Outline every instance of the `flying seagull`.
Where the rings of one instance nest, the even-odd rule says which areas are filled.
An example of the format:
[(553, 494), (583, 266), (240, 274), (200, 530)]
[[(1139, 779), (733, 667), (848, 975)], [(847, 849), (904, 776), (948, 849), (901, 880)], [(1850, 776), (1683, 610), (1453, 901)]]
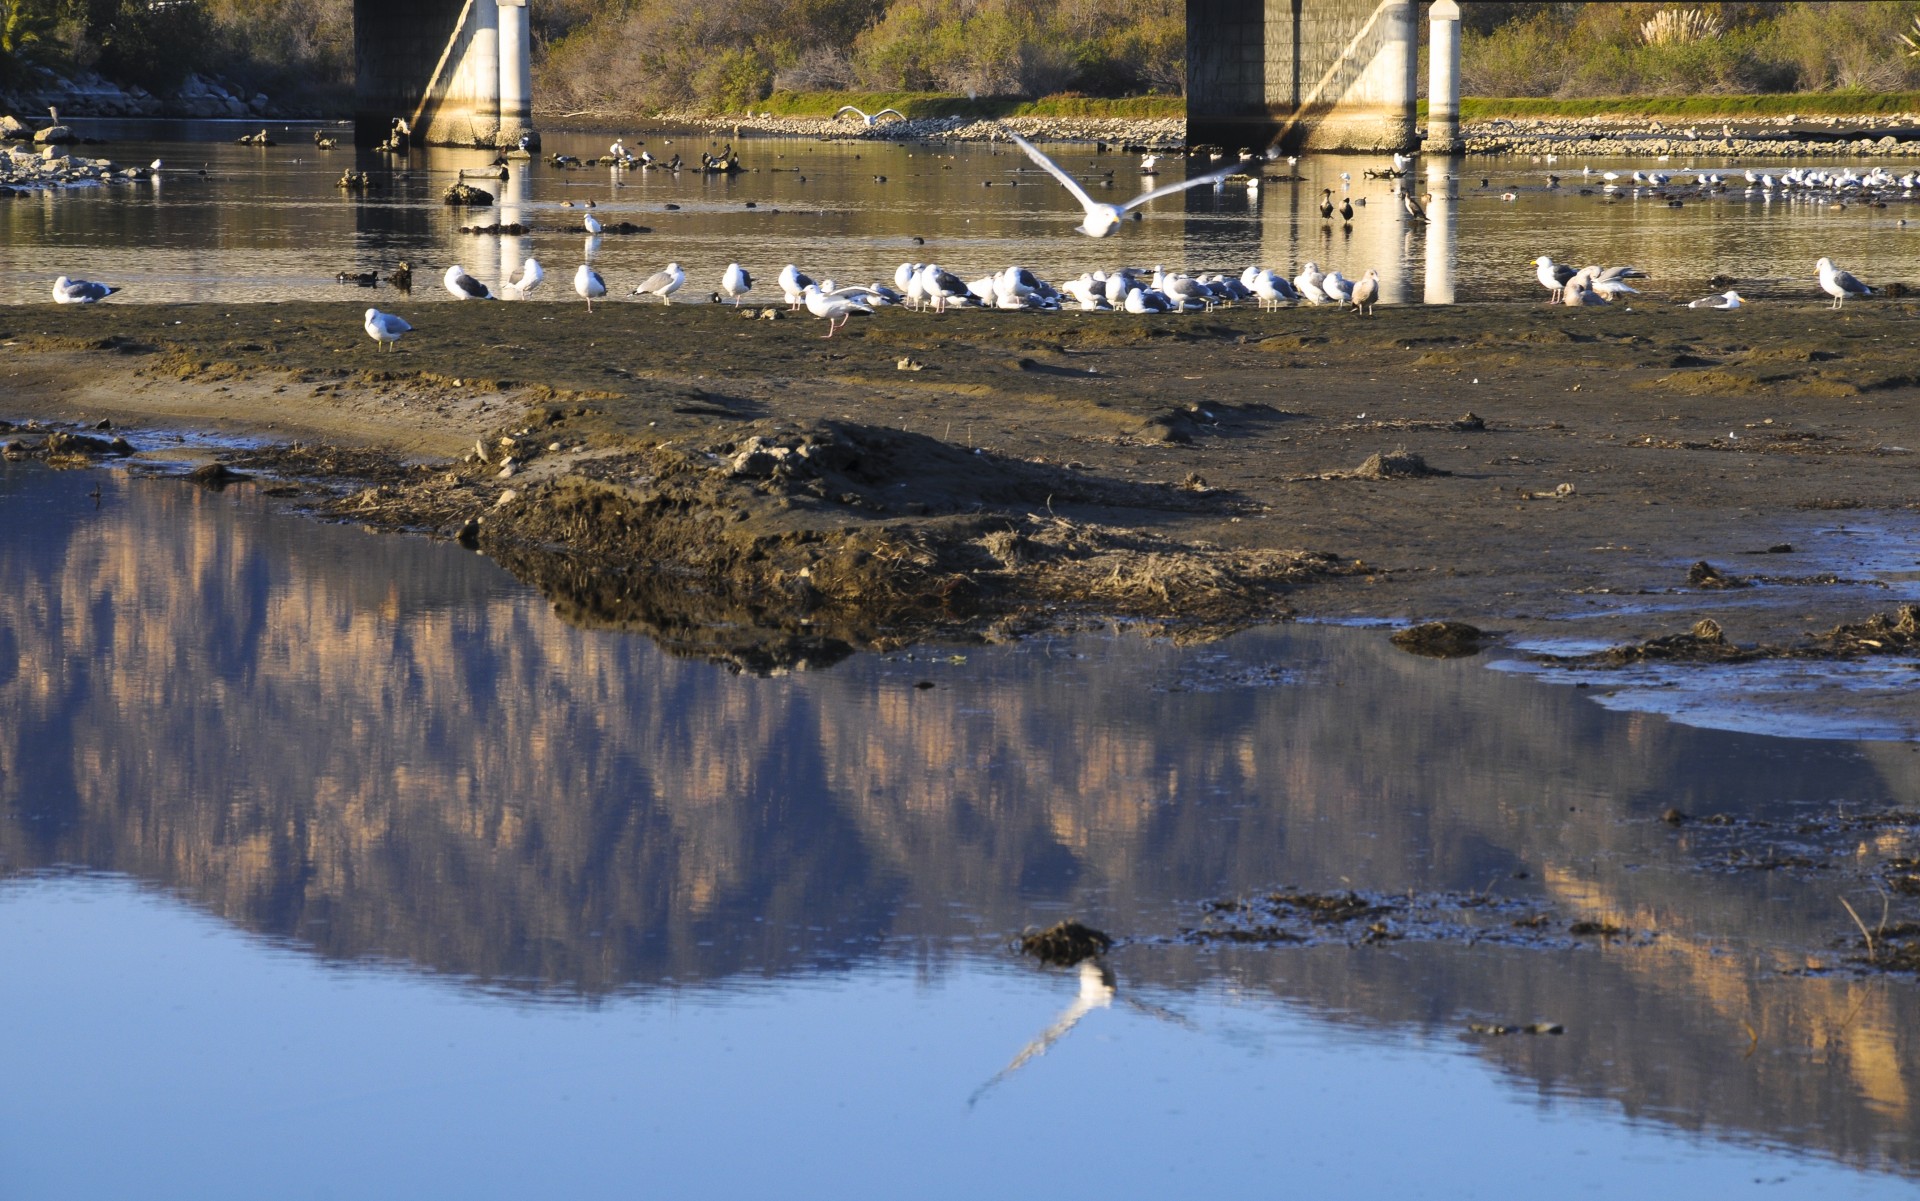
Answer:
[(1157, 199), (1220, 180), (1242, 169), (1242, 163), (1236, 161), (1199, 176), (1148, 191), (1119, 206), (1096, 202), (1082, 186), (1037, 148), (1016, 133), (1009, 131), (1007, 136), (1036, 163), (1059, 180), (1084, 207), (1086, 215), (1078, 229), (1087, 235), (1098, 238), (1110, 235), (1119, 225), (1125, 213)]
[(840, 115), (850, 112), (856, 114), (863, 122), (866, 127), (872, 128), (881, 117), (891, 114), (903, 120), (907, 119), (904, 114), (893, 108), (889, 107), (870, 115), (854, 105), (844, 105), (833, 115), (836, 120)]

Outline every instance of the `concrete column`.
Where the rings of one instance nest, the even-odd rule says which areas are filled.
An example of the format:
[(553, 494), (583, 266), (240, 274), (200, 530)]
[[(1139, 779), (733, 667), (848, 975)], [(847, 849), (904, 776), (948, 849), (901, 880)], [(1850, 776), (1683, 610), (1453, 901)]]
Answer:
[(470, 39), (462, 67), (465, 86), (459, 90), (464, 92), (472, 107), (476, 132), (482, 135), (497, 124), (501, 84), (499, 24), (497, 11), (491, 3), (475, 2), (470, 19)]
[(529, 149), (538, 149), (539, 139), (532, 123), (531, 94), (531, 40), (527, 0), (480, 0), (482, 7), (494, 6), (497, 12), (499, 67), (499, 145), (510, 148), (518, 145), (523, 137), (530, 138)]
[(1417, 90), (1417, 12), (1413, 0), (1322, 0), (1300, 40), (1302, 95), (1291, 121), (1309, 150), (1414, 151)]
[(1461, 149), (1459, 124), (1461, 35), (1459, 9), (1455, 0), (1435, 0), (1430, 9), (1429, 78), (1429, 99), (1427, 131), (1424, 147), (1428, 153), (1454, 154)]

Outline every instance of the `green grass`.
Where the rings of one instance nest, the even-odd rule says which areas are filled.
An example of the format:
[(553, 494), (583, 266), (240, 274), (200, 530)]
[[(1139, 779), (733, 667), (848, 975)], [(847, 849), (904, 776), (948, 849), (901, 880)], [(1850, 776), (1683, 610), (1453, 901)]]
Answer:
[(755, 112), (768, 112), (776, 116), (820, 118), (831, 117), (841, 106), (850, 104), (870, 113), (891, 107), (911, 118), (958, 116), (981, 118), (1033, 117), (1091, 117), (1136, 119), (1184, 117), (1184, 97), (1158, 95), (1108, 98), (1061, 94), (1031, 100), (1011, 97), (984, 97), (972, 99), (960, 94), (913, 92), (778, 92), (753, 106)]
[(1792, 114), (1846, 116), (1920, 111), (1920, 93), (1884, 93), (1839, 91), (1818, 93), (1620, 97), (1572, 99), (1516, 98), (1463, 98), (1460, 107), (1464, 122), (1502, 117), (1569, 118), (1604, 115), (1660, 117), (1721, 118), (1760, 116), (1777, 117)]

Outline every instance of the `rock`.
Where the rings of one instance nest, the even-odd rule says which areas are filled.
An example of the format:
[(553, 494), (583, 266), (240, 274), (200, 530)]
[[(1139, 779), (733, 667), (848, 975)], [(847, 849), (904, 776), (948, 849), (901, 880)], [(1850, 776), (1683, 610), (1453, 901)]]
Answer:
[(1480, 653), (1484, 631), (1465, 623), (1450, 621), (1433, 621), (1401, 629), (1391, 634), (1391, 641), (1402, 649), (1422, 656), (1438, 658), (1454, 658), (1471, 656)]
[(186, 480), (214, 492), (222, 491), (231, 484), (251, 479), (249, 475), (232, 470), (224, 464), (216, 462), (204, 465), (187, 474)]
[(481, 207), (491, 206), (494, 201), (493, 195), (483, 190), (471, 187), (463, 182), (456, 182), (447, 189), (443, 196), (443, 204), (450, 206)]
[(68, 126), (55, 124), (42, 129), (34, 133), (33, 140), (35, 144), (47, 146), (73, 143), (79, 141)]
[(23, 140), (32, 136), (32, 129), (11, 115), (0, 116), (0, 138)]
[(1113, 939), (1108, 935), (1074, 920), (1066, 920), (1043, 931), (1027, 933), (1019, 939), (1019, 948), (1024, 953), (1056, 966), (1071, 966), (1104, 953), (1113, 946)]

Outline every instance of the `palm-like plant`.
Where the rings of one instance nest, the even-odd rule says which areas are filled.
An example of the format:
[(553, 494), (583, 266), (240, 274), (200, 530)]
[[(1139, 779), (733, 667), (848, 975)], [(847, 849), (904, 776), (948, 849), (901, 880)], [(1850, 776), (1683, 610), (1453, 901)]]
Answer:
[(1920, 16), (1916, 16), (1913, 20), (1910, 30), (1906, 33), (1900, 36), (1900, 40), (1906, 48), (1905, 52), (1907, 57), (1920, 59)]

